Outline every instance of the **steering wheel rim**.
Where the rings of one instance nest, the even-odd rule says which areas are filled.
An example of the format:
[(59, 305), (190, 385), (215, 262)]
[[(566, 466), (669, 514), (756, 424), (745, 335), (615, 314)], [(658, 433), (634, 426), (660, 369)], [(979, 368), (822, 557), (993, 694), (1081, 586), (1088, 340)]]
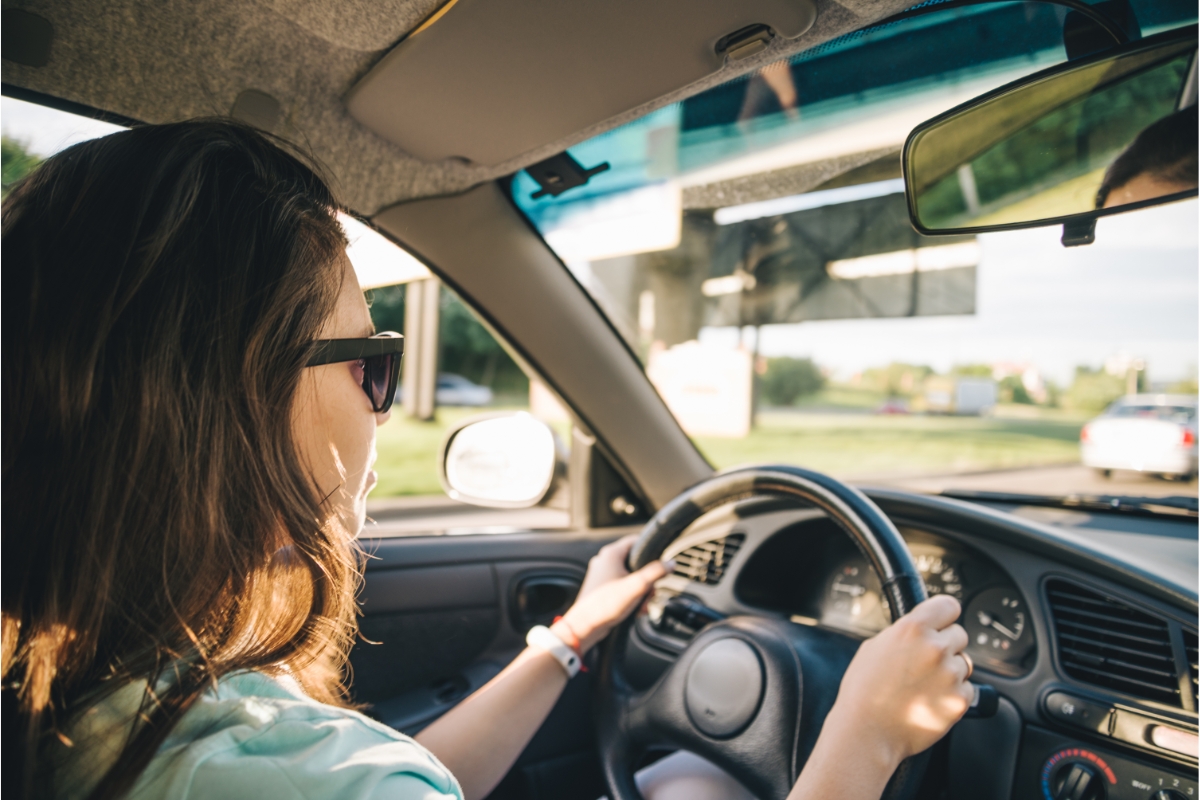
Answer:
[[(596, 723), (601, 762), (611, 800), (643, 800), (632, 775), (646, 736), (663, 738), (667, 744), (699, 750), (738, 777), (762, 800), (782, 800), (799, 774), (838, 687), (814, 695), (813, 684), (837, 682), (859, 644), (837, 634), (758, 617), (736, 617), (707, 627), (696, 635), (676, 661), (651, 688), (639, 692), (625, 679), (625, 646), (633, 632), (633, 616), (617, 627), (603, 645), (596, 683)], [(923, 580), (900, 533), (882, 511), (860, 491), (823, 474), (793, 466), (774, 465), (742, 468), (720, 473), (686, 490), (660, 510), (644, 527), (630, 553), (628, 566), (634, 570), (657, 559), (696, 519), (721, 506), (752, 498), (788, 498), (818, 508), (843, 529), (879, 576), (893, 621), (907, 613), (927, 597)], [(688, 677), (714, 642), (736, 638), (754, 650), (762, 671), (763, 695), (746, 728), (734, 737), (718, 740), (699, 731), (674, 696), (688, 690)], [(889, 783), (883, 797), (892, 800), (912, 796), (921, 781), (927, 755), (906, 760)], [(816, 731), (803, 731), (805, 721), (818, 723)], [(739, 750), (742, 738), (752, 744)], [(756, 775), (757, 770), (772, 773), (766, 777)]]

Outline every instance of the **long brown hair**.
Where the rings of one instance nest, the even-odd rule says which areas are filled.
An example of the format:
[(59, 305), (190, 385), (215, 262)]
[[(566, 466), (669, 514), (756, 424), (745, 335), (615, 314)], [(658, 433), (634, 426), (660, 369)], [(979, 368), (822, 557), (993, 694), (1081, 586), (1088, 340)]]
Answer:
[(118, 797), (131, 787), (176, 721), (217, 678), (238, 670), (288, 671), (319, 701), (341, 702), (345, 659), (353, 634), (358, 551), (322, 501), (292, 439), (293, 403), (303, 368), (339, 294), (344, 236), (335, 216), (336, 200), (312, 163), (250, 128), (226, 121), (202, 120), (133, 129), (74, 146), (47, 160), (3, 201), (3, 545), (2, 626), (6, 783), (18, 776), (23, 796), (55, 792), (50, 743), (63, 740), (71, 714), (134, 680), (170, 684), (166, 692), (146, 692), (138, 725), (92, 797)]

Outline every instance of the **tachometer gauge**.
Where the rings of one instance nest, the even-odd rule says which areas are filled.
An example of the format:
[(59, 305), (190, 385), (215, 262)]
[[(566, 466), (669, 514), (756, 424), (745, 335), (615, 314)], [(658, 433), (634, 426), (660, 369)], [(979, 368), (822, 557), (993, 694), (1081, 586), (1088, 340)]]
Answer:
[(963, 597), (963, 584), (956, 567), (947, 561), (940, 555), (933, 553), (914, 552), (914, 561), (926, 585), (929, 596), (944, 594), (950, 595), (961, 602)]
[(963, 624), (969, 638), (967, 651), (977, 663), (984, 665), (1017, 667), (1035, 644), (1033, 633), (1023, 599), (1013, 587), (996, 587), (980, 593), (969, 604), (964, 615)]
[(869, 566), (857, 558), (839, 566), (830, 577), (826, 585), (826, 592), (822, 612), (822, 623), (834, 627), (872, 633), (878, 632), (887, 626), (889, 618), (886, 603), (882, 598), (878, 579)]

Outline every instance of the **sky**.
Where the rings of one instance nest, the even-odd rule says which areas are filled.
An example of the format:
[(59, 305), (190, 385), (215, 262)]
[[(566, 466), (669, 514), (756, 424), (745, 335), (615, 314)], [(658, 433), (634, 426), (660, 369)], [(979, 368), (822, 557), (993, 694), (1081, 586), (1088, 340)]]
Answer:
[[(1149, 379), (1157, 384), (1196, 376), (1200, 322), (1198, 205), (1195, 200), (1099, 219), (1094, 245), (1067, 249), (1060, 244), (1061, 226), (979, 235), (982, 257), (977, 274), (977, 312), (970, 316), (808, 322), (765, 327), (760, 348), (764, 355), (810, 357), (840, 377), (895, 361), (928, 365), (943, 372), (956, 364), (1007, 362), (1029, 363), (1060, 385), (1069, 385), (1076, 365), (1101, 366), (1108, 357), (1121, 354), (1146, 360)], [(707, 331), (701, 338), (732, 342), (738, 334), (733, 331)]]
[(30, 151), (40, 156), (45, 157), (76, 143), (121, 130), (119, 126), (84, 117), (74, 115), (4, 96), (0, 101), (0, 128), (6, 136), (23, 142)]
[[(1100, 219), (1094, 245), (1068, 249), (1061, 247), (1059, 226), (980, 235), (982, 257), (978, 272), (977, 314), (971, 316), (813, 322), (765, 327), (760, 350), (766, 355), (809, 356), (841, 377), (895, 361), (926, 364), (942, 371), (960, 363), (1027, 362), (1059, 384), (1069, 384), (1076, 365), (1100, 366), (1108, 357), (1121, 354), (1146, 360), (1150, 381), (1166, 382), (1195, 377), (1198, 361), (1200, 239), (1197, 200)], [(116, 126), (4, 97), (0, 102), (0, 127), (5, 135), (24, 141), (32, 151), (44, 157), (74, 143), (119, 130)], [(703, 341), (736, 343), (737, 330), (702, 331)]]

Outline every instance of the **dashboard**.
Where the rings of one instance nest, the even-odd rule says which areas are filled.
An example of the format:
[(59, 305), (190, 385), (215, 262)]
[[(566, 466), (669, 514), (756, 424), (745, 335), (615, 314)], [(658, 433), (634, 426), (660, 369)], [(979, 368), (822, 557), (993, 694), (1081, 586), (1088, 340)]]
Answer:
[[(999, 712), (992, 718), (963, 720), (942, 743), (945, 771), (937, 796), (1006, 800), (1025, 797), (1086, 800), (1175, 800), (1197, 796), (1197, 537), (1196, 519), (1133, 518), (1127, 515), (1063, 513), (879, 491), (869, 493), (900, 529), (931, 594), (948, 594), (960, 600), (977, 682), (990, 684), (1000, 696)], [(891, 618), (878, 578), (843, 530), (815, 509), (778, 509), (750, 501), (713, 512), (693, 525), (664, 554), (677, 562), (674, 573), (661, 580), (635, 625), (626, 657), (632, 683), (649, 686), (685, 648), (692, 635), (710, 621), (740, 614), (769, 615), (863, 639), (882, 631)]]
[[(750, 606), (782, 612), (799, 624), (818, 625), (857, 635), (872, 636), (888, 625), (891, 614), (878, 577), (846, 535), (825, 517), (815, 517), (787, 526), (763, 542), (741, 568), (735, 587), (735, 596)], [(966, 629), (970, 640), (968, 651), (977, 665), (1011, 676), (1027, 672), (1036, 647), (1023, 596), (1001, 568), (991, 559), (972, 547), (908, 526), (901, 530), (930, 595), (947, 594), (959, 601), (965, 611), (959, 621)]]

